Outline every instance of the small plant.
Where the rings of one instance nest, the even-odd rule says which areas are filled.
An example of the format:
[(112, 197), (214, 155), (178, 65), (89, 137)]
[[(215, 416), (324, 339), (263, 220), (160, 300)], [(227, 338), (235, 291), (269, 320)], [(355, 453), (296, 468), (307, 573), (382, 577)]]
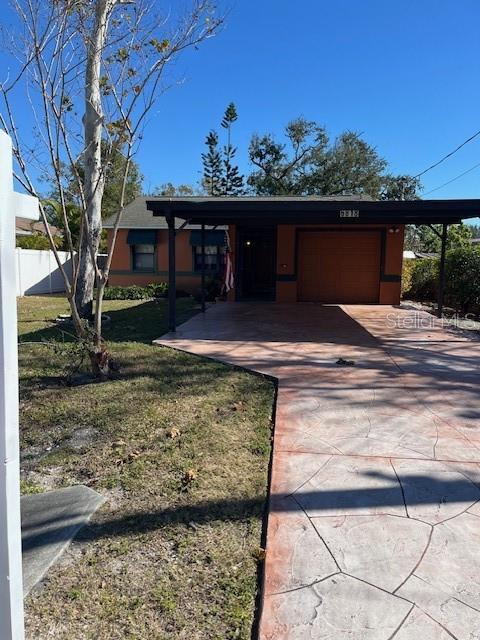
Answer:
[(31, 481), (22, 479), (20, 482), (20, 491), (22, 495), (29, 495), (43, 493), (44, 489), (40, 486)]
[(148, 294), (148, 297), (154, 298), (165, 297), (168, 295), (168, 284), (164, 282), (154, 283), (148, 284), (145, 288)]
[[(219, 274), (217, 274), (212, 276), (208, 276), (205, 281), (205, 300), (208, 302), (213, 302), (222, 295), (223, 277)], [(194, 293), (194, 297), (197, 302), (200, 302), (202, 297), (200, 289)]]

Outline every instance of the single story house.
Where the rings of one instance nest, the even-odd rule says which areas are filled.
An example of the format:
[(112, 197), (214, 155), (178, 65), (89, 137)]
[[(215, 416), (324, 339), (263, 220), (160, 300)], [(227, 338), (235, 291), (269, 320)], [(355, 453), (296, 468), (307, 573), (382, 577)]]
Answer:
[[(228, 295), (228, 300), (253, 301), (396, 304), (400, 303), (404, 234), (406, 224), (442, 225), (441, 279), (445, 276), (443, 270), (448, 225), (480, 215), (480, 200), (437, 200), (381, 201), (354, 195), (329, 197), (173, 197), (139, 198), (126, 208), (121, 224), (113, 261), (110, 281), (114, 284), (146, 283), (160, 279), (168, 280), (172, 304), (175, 297), (175, 289), (195, 287), (202, 281), (202, 274), (221, 271), (225, 262), (225, 237), (229, 240), (228, 262), (233, 266), (235, 285)], [(202, 255), (205, 255), (205, 271), (202, 271)], [(175, 313), (172, 307), (172, 328)]]
[[(125, 207), (118, 231), (109, 279), (109, 284), (123, 286), (135, 284), (140, 285), (168, 281), (168, 227), (165, 217), (153, 217), (152, 213), (147, 209), (145, 197), (138, 197)], [(179, 218), (176, 222), (176, 279), (178, 288), (190, 292), (200, 290), (202, 265), (201, 242), (201, 224), (187, 224)], [(226, 241), (225, 226), (207, 227), (205, 241), (205, 265), (207, 273), (211, 275), (223, 275), (225, 261)], [(109, 246), (111, 242), (114, 222), (114, 216), (104, 222)]]
[[(15, 220), (15, 231), (16, 237), (39, 235), (47, 236), (44, 223), (41, 221), (36, 221), (19, 217), (17, 216)], [(53, 225), (50, 225), (50, 232), (55, 237), (60, 237), (62, 234), (61, 230)]]

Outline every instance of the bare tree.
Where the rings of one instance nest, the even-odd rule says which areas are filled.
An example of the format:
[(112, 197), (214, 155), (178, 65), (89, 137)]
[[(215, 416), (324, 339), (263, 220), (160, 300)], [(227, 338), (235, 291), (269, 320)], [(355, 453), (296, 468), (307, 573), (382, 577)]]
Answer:
[[(181, 13), (172, 8), (167, 15), (157, 13), (159, 2), (148, 3), (144, 0), (13, 0), (13, 5), (21, 21), (22, 33), (8, 34), (18, 66), (0, 84), (4, 107), (0, 115), (0, 123), (13, 139), (17, 168), (15, 177), (29, 194), (40, 196), (29, 170), (34, 168), (55, 185), (73, 268), (70, 278), (61, 263), (51, 234), (45, 209), (40, 204), (40, 211), (53, 252), (64, 281), (76, 336), (86, 345), (94, 373), (103, 377), (109, 374), (109, 356), (102, 337), (102, 302), (123, 209), (131, 160), (137, 149), (158, 96), (175, 82), (169, 69), (184, 50), (195, 47), (216, 34), (222, 22), (214, 4), (208, 0), (190, 0), (188, 10)], [(105, 267), (101, 270), (96, 263), (102, 231), (101, 213), (106, 171), (114, 155), (120, 152), (125, 160), (117, 214)], [(35, 144), (27, 145), (15, 121), (14, 102), (20, 95), (30, 102), (34, 119)], [(73, 242), (69, 224), (69, 208), (73, 198), (81, 211), (79, 242)], [(93, 327), (88, 321), (93, 316)]]

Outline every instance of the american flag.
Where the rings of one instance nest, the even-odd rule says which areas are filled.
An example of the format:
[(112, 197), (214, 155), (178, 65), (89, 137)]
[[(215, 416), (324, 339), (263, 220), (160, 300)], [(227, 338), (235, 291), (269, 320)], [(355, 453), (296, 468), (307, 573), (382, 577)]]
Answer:
[(230, 240), (228, 232), (229, 231), (225, 231), (226, 239), (226, 244), (225, 267), (224, 275), (223, 292), (227, 293), (234, 288), (234, 277), (233, 266), (231, 258), (231, 249)]

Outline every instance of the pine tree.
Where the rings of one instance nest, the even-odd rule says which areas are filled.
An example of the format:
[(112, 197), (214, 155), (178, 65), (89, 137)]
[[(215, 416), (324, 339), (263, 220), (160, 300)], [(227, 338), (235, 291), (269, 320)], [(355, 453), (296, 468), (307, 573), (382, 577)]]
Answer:
[(207, 136), (205, 142), (207, 146), (207, 151), (201, 155), (203, 164), (203, 178), (202, 183), (205, 190), (209, 196), (219, 196), (223, 194), (223, 183), (224, 179), (221, 155), (218, 146), (218, 134), (212, 129)]
[(233, 101), (227, 107), (222, 120), (221, 125), (227, 132), (227, 142), (223, 149), (223, 165), (222, 188), (222, 195), (227, 196), (236, 196), (241, 195), (244, 191), (244, 177), (239, 172), (238, 165), (233, 164), (237, 149), (231, 143), (231, 131), (232, 125), (238, 118), (237, 110)]

